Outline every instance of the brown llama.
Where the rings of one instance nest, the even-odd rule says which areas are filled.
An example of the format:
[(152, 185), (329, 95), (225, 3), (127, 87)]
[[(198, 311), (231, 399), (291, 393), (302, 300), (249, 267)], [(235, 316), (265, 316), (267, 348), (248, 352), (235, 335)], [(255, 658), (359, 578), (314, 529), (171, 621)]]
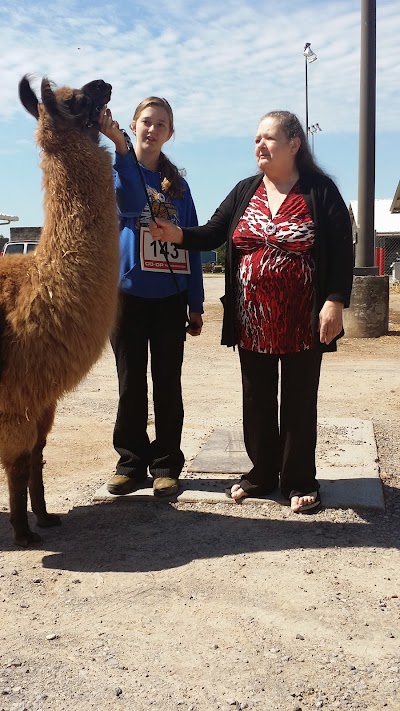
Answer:
[(107, 150), (99, 145), (98, 115), (100, 107), (109, 101), (112, 87), (99, 79), (79, 89), (64, 87), (54, 90), (47, 79), (42, 79), (40, 103), (25, 76), (18, 87), (22, 104), (37, 120), (36, 141), (41, 150), (44, 197), (44, 224), (36, 254), (8, 256), (0, 260), (0, 364), (0, 459), (8, 478), (11, 520), (15, 543), (24, 547), (41, 541), (40, 536), (29, 528), (27, 510), (27, 493), (29, 489), (32, 510), (40, 527), (58, 526), (61, 522), (59, 516), (47, 513), (44, 494), (42, 452), (53, 423), (57, 401), (80, 382), (101, 354), (114, 323), (117, 300), (119, 249), (118, 227), (111, 158)]

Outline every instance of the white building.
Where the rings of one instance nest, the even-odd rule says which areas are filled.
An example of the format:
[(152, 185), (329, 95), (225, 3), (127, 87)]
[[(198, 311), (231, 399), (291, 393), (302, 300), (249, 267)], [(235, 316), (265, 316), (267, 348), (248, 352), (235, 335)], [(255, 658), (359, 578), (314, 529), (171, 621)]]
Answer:
[[(394, 199), (375, 199), (375, 206), (374, 224), (375, 228), (375, 263), (379, 268), (379, 274), (392, 274), (391, 265), (400, 251), (400, 180), (393, 198)], [(349, 211), (352, 224), (354, 238), (356, 235), (359, 227), (358, 216), (358, 201), (350, 201)]]

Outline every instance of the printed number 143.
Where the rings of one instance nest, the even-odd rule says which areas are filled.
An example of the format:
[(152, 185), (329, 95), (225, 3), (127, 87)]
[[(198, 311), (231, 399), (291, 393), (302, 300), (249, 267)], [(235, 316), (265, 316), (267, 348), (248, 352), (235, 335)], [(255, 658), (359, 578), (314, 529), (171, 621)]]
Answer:
[[(158, 258), (160, 254), (168, 257), (173, 259), (177, 259), (179, 255), (177, 247), (173, 244), (167, 245), (167, 243), (162, 243), (157, 240), (153, 240), (150, 245), (153, 249), (154, 254), (154, 258)], [(169, 245), (170, 249), (167, 249)]]

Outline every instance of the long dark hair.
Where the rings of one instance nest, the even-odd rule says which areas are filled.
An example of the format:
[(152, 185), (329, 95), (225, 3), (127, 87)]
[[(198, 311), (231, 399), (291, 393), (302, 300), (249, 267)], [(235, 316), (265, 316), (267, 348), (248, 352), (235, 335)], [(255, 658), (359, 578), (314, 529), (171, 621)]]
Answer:
[(288, 140), (295, 138), (300, 138), (300, 146), (296, 154), (295, 161), (298, 172), (300, 173), (327, 175), (316, 163), (312, 154), (306, 135), (298, 117), (289, 111), (277, 110), (266, 113), (261, 119), (260, 122), (267, 118), (271, 118), (276, 121)]
[[(163, 192), (168, 192), (171, 197), (182, 198), (185, 191), (185, 187), (182, 178), (187, 172), (183, 169), (178, 169), (168, 158), (162, 151), (159, 158), (158, 168), (161, 174), (162, 181), (161, 185)], [(136, 122), (143, 110), (150, 106), (155, 106), (163, 108), (166, 112), (168, 116), (170, 131), (174, 133), (174, 122), (172, 109), (169, 103), (166, 99), (154, 96), (150, 96), (141, 101), (135, 110), (132, 122)]]

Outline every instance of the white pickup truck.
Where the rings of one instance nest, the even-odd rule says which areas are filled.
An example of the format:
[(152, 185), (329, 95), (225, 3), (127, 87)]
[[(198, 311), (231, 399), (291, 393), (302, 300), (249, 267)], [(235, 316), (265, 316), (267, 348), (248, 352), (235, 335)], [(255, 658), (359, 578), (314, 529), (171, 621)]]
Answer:
[(30, 252), (34, 252), (39, 242), (31, 241), (21, 241), (19, 242), (7, 242), (4, 247), (2, 252), (0, 252), (0, 256), (5, 256), (13, 254), (26, 254)]

